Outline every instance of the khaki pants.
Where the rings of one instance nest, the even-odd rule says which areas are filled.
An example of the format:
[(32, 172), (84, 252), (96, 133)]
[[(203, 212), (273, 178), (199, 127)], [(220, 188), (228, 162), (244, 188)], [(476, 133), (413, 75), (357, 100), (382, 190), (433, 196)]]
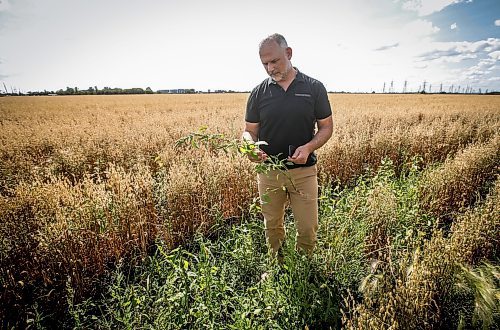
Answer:
[[(316, 245), (318, 224), (318, 198), (317, 167), (315, 166), (303, 167), (288, 170), (286, 175), (279, 171), (273, 170), (265, 174), (258, 174), (258, 186), (260, 198), (269, 202), (262, 202), (262, 212), (264, 217), (266, 240), (275, 256), (285, 238), (284, 218), (286, 202), (288, 197), (292, 210), (297, 231), (296, 242), (296, 249), (310, 254)], [(268, 199), (262, 196), (267, 193)]]

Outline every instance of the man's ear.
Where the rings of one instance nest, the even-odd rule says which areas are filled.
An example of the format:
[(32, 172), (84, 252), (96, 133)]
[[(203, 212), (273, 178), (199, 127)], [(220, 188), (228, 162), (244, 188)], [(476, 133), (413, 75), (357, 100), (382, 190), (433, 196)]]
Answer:
[(285, 51), (286, 53), (287, 58), (289, 61), (292, 57), (292, 48), (288, 47), (287, 47)]

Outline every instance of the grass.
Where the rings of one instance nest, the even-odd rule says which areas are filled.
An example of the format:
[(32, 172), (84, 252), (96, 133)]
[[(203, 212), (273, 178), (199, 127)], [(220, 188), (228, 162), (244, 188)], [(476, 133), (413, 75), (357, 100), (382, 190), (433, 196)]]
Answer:
[[(397, 176), (391, 161), (384, 162), (377, 173), (360, 178), (354, 188), (323, 188), (320, 206), (320, 243), (311, 259), (293, 251), (294, 237), (293, 217), (287, 216), (287, 235), (284, 264), (280, 265), (267, 255), (261, 220), (248, 219), (239, 224), (213, 228), (212, 232), (222, 231), (214, 239), (198, 234), (191, 243), (169, 251), (159, 242), (155, 253), (133, 267), (122, 264), (113, 274), (108, 284), (108, 290), (101, 298), (72, 306), (73, 320), (78, 327), (102, 328), (221, 329), (308, 329), (349, 327), (358, 328), (427, 328), (462, 324), (491, 326), (498, 316), (495, 275), (499, 266), (490, 265), (486, 276), (484, 269), (463, 271), (460, 261), (448, 246), (456, 246), (454, 238), (443, 238), (436, 226), (435, 219), (419, 209), (417, 188), (422, 176), (417, 160), (405, 176)], [(477, 216), (486, 214), (493, 202), (491, 198), (472, 212)], [(458, 229), (452, 235), (468, 236)], [(450, 314), (450, 305), (460, 311)], [(464, 223), (465, 213), (457, 222)], [(493, 238), (495, 234), (489, 231), (488, 238)], [(477, 310), (470, 309), (476, 302)]]
[[(0, 287), (0, 317), (3, 327), (91, 327), (216, 328), (306, 328), (394, 328), (479, 327), (497, 323), (499, 313), (493, 307), (498, 261), (498, 221), (494, 183), (498, 170), (499, 97), (480, 96), (396, 95), (331, 95), (335, 125), (334, 137), (319, 151), (321, 185), (319, 246), (312, 259), (304, 259), (293, 252), (293, 219), (290, 215), (285, 265), (279, 266), (268, 260), (260, 219), (249, 215), (248, 208), (256, 194), (255, 173), (247, 159), (210, 149), (175, 149), (175, 140), (206, 125), (211, 133), (237, 139), (240, 133), (246, 95), (235, 95), (149, 96), (41, 98), (0, 98)], [(263, 272), (270, 274), (266, 281), (260, 281)]]

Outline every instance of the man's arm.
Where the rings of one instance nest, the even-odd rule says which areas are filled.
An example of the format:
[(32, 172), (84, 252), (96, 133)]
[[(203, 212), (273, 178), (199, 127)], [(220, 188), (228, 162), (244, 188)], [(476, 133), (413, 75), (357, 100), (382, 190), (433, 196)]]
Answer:
[(317, 124), (318, 130), (311, 141), (297, 148), (292, 157), (288, 157), (288, 160), (294, 163), (299, 164), (305, 164), (310, 154), (314, 151), (318, 149), (322, 146), (329, 140), (332, 135), (333, 131), (333, 122), (331, 114), (329, 117), (323, 119), (317, 120)]
[(258, 137), (259, 129), (259, 123), (255, 123), (245, 122), (245, 127), (242, 138), (245, 140), (248, 140), (248, 135), (244, 133), (249, 133), (252, 140), (252, 141), (249, 142), (253, 142), (257, 141)]
[[(242, 137), (243, 140), (245, 140), (249, 142), (256, 142), (258, 139), (259, 127), (259, 123), (257, 123), (245, 122), (245, 128)], [(254, 162), (260, 162), (264, 161), (267, 157), (267, 154), (263, 151), (259, 149), (257, 153), (258, 157), (258, 159), (252, 158), (249, 154), (249, 159)]]

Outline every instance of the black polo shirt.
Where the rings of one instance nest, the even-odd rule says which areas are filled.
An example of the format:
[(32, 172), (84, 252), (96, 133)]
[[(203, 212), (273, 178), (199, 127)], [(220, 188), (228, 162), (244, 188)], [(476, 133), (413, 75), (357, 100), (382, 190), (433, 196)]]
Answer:
[[(270, 77), (253, 89), (248, 99), (245, 120), (251, 123), (259, 123), (259, 131), (258, 140), (266, 141), (268, 145), (262, 145), (261, 149), (269, 155), (277, 156), (281, 159), (287, 159), (289, 152), (289, 146), (299, 147), (311, 141), (315, 133), (316, 120), (328, 118), (332, 113), (326, 90), (322, 83), (302, 73), (297, 70), (297, 75), (286, 91)], [(303, 165), (291, 165), (287, 168), (292, 168), (304, 166), (313, 166), (316, 162), (316, 157), (313, 152), (309, 157), (307, 163)]]

